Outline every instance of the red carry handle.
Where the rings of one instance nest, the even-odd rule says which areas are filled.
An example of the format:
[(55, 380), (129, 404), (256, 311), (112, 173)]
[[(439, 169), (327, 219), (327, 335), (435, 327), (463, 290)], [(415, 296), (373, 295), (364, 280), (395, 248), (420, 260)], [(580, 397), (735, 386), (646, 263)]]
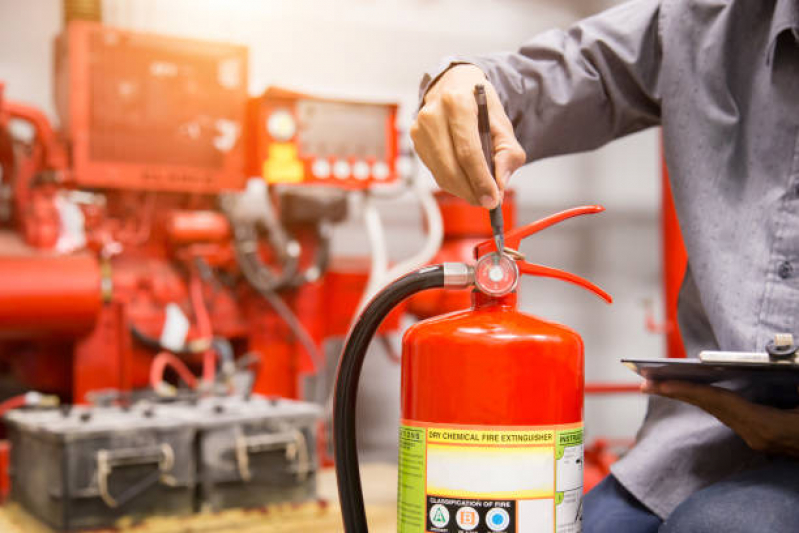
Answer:
[[(518, 250), (521, 240), (533, 234), (570, 218), (582, 215), (600, 213), (604, 211), (604, 207), (596, 205), (591, 205), (569, 209), (549, 216), (527, 225), (505, 232), (505, 242), (507, 247), (514, 250)], [(605, 291), (596, 285), (581, 277), (571, 273), (557, 269), (527, 262), (519, 257), (516, 261), (520, 273), (524, 274), (559, 279), (574, 284), (592, 292), (607, 302), (612, 304), (612, 297)], [(475, 248), (475, 257), (479, 258), (485, 255), (496, 251), (496, 246), (493, 239), (479, 244)]]

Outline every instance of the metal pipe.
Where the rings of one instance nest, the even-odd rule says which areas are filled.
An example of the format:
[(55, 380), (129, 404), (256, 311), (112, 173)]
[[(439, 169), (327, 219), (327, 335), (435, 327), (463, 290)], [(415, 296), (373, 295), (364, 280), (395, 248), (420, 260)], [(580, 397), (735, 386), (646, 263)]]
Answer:
[(0, 258), (0, 338), (23, 338), (45, 334), (60, 335), (77, 335), (90, 332), (100, 312), (102, 300), (100, 267), (96, 259), (90, 255), (54, 256), (4, 256)]

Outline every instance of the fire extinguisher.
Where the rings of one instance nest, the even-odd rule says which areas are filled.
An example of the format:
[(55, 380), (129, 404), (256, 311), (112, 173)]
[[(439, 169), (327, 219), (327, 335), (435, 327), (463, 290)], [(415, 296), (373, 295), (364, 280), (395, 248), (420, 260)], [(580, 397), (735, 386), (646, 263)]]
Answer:
[(580, 532), (582, 523), (584, 358), (582, 338), (571, 328), (518, 312), (516, 289), (521, 273), (565, 280), (591, 291), (609, 303), (612, 297), (592, 283), (568, 272), (526, 262), (518, 250), (521, 239), (571, 217), (604, 211), (600, 206), (587, 206), (567, 210), (504, 234), (509, 252), (497, 253), (493, 240), (475, 247), (476, 264), (448, 263), (422, 268), (391, 283), (370, 302), (350, 332), (338, 370), (334, 410), (335, 463), (345, 532), (368, 533), (356, 446), (356, 397), (360, 373), (369, 342), (384, 317), (402, 300), (427, 288), (473, 288), (472, 309), (420, 321), (405, 333), (402, 346), (401, 425), (399, 432), (398, 533)]

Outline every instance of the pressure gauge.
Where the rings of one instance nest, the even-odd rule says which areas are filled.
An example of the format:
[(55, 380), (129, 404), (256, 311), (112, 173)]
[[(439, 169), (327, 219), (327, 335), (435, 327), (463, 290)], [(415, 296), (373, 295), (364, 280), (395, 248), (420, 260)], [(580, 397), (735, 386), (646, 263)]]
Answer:
[(297, 130), (296, 120), (290, 111), (286, 109), (278, 109), (269, 115), (267, 122), (267, 131), (274, 140), (280, 142), (288, 142), (294, 137)]
[(495, 253), (491, 253), (480, 258), (475, 267), (475, 284), (478, 290), (488, 295), (497, 297), (506, 295), (512, 292), (516, 289), (518, 283), (519, 273), (516, 263), (507, 255)]

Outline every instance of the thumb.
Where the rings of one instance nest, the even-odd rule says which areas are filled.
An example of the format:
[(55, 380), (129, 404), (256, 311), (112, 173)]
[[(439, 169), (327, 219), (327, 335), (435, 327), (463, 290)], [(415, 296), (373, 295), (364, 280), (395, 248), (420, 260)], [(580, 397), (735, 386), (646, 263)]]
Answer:
[(501, 193), (503, 192), (512, 174), (526, 162), (526, 155), (524, 150), (512, 134), (510, 136), (504, 135), (497, 135), (495, 147), (494, 160), (497, 184)]

